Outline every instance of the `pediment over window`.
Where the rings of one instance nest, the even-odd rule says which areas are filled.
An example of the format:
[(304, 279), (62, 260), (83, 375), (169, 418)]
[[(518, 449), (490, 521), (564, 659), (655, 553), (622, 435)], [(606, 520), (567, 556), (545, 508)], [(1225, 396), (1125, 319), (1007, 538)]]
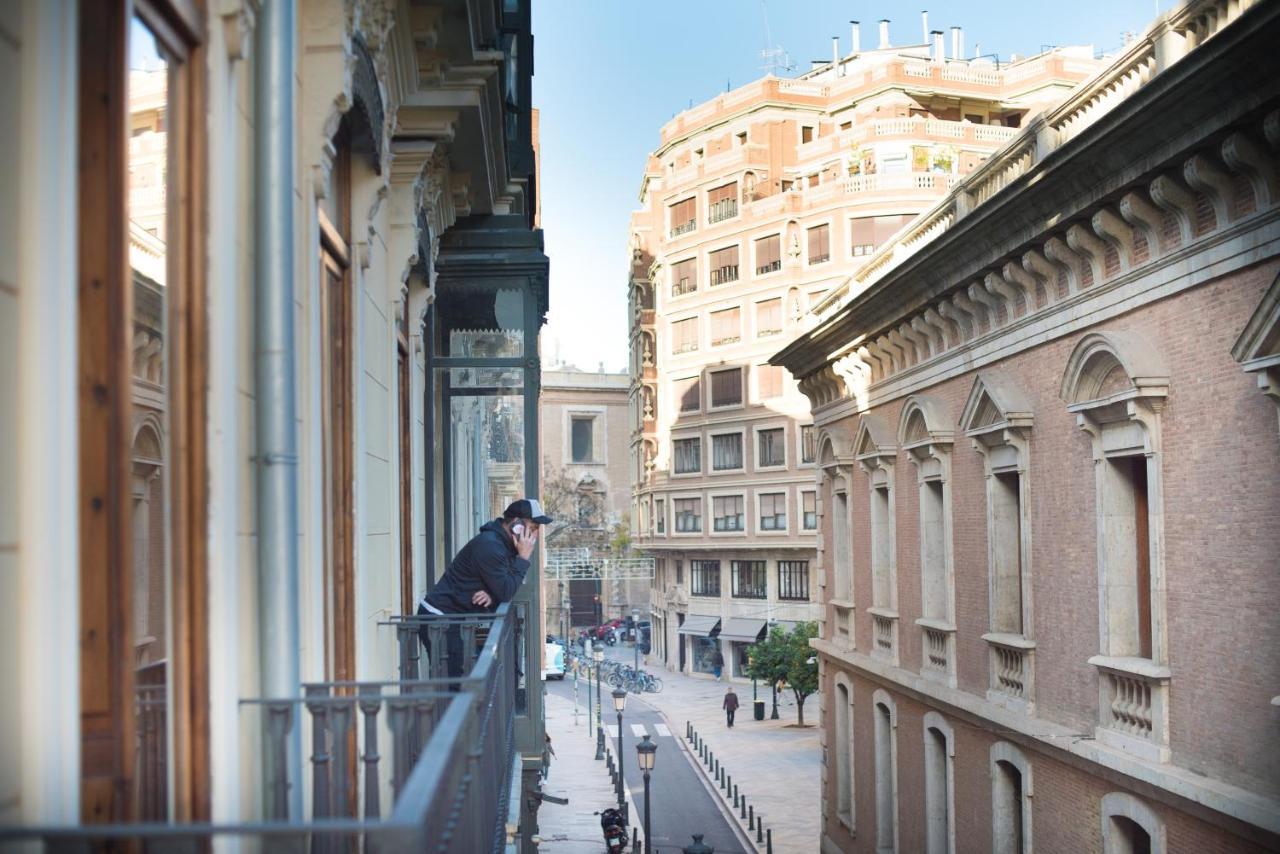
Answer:
[(898, 441), (905, 449), (928, 444), (951, 444), (954, 440), (954, 426), (945, 403), (938, 398), (928, 395), (912, 395), (905, 404), (899, 420)]
[(1280, 406), (1280, 276), (1270, 286), (1250, 318), (1232, 350), (1232, 354), (1246, 372), (1257, 374), (1260, 389)]
[(1032, 403), (1021, 387), (1009, 377), (997, 372), (982, 372), (976, 378), (961, 415), (960, 428), (966, 435), (973, 437), (983, 434), (1015, 428), (1030, 428), (1033, 423)]
[(853, 446), (847, 436), (838, 431), (824, 430), (818, 435), (818, 464), (820, 468), (831, 468), (850, 463), (853, 458)]
[(1164, 398), (1168, 395), (1169, 373), (1157, 349), (1140, 334), (1130, 331), (1092, 332), (1081, 338), (1069, 357), (1060, 392), (1072, 413), (1100, 409), (1138, 398)]
[(854, 456), (861, 461), (895, 457), (897, 450), (893, 431), (881, 416), (868, 414), (861, 417), (854, 444)]

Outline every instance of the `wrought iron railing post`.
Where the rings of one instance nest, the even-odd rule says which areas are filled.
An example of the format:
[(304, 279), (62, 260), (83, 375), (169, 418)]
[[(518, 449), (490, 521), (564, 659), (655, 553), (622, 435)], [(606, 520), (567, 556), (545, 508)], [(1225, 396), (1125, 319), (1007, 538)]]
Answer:
[(333, 816), (354, 817), (351, 807), (352, 797), (349, 784), (352, 778), (351, 732), (356, 702), (354, 698), (343, 696), (342, 702), (334, 705), (330, 714), (330, 724), (333, 740), (332, 787)]
[(365, 802), (364, 816), (366, 821), (375, 821), (381, 817), (380, 796), (378, 781), (378, 765), (380, 758), (378, 751), (377, 722), (377, 715), (380, 709), (382, 696), (380, 685), (361, 686), (359, 707), (364, 719)]
[(293, 704), (287, 701), (266, 703), (265, 734), (267, 745), (263, 755), (267, 761), (264, 770), (266, 777), (264, 781), (268, 800), (266, 807), (266, 818), (273, 820), (289, 820), (288, 737), (292, 728)]
[(312, 815), (316, 818), (329, 818), (332, 814), (331, 810), (330, 789), (331, 758), (327, 747), (329, 706), (323, 701), (330, 696), (330, 689), (327, 684), (304, 686), (304, 693), (307, 698), (322, 700), (318, 702), (306, 702), (306, 708), (310, 715), (312, 726), (312, 754), (311, 758), (313, 790), (312, 797)]

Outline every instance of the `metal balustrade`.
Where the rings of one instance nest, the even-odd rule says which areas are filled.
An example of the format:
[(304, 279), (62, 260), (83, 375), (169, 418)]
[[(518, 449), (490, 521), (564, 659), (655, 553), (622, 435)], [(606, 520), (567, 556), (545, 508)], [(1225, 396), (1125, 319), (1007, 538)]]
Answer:
[[(264, 807), (260, 819), (236, 823), (142, 823), (63, 827), (0, 827), (0, 849), (16, 842), (43, 842), (48, 852), (79, 852), (118, 847), (167, 854), (207, 851), (215, 839), (260, 850), (314, 854), (358, 850), (373, 854), (410, 850), (455, 854), (505, 850), (515, 763), (514, 721), (522, 688), (519, 662), (520, 614), (505, 604), (495, 614), (396, 619), (387, 623), (402, 637), (418, 641), (418, 630), (425, 629), (435, 650), (444, 649), (445, 634), (456, 629), (463, 641), (463, 674), (449, 676), (447, 654), (424, 658), (407, 640), (400, 644), (400, 680), (392, 682), (325, 682), (300, 685), (300, 697), (242, 699), (242, 734), (259, 748), (245, 755), (246, 762), (258, 762)], [(305, 740), (302, 780), (290, 778), (288, 755), (294, 727), (300, 727)], [(302, 786), (309, 794), (310, 812), (305, 815), (289, 815), (289, 793)], [(433, 675), (416, 679), (418, 670)]]

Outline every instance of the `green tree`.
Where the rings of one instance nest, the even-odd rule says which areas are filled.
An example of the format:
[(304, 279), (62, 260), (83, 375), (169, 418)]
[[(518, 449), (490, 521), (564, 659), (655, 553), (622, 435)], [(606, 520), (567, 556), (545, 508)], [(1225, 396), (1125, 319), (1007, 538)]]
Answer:
[(792, 690), (797, 702), (798, 724), (804, 726), (804, 703), (807, 697), (817, 691), (819, 684), (819, 674), (814, 652), (808, 642), (817, 635), (817, 623), (811, 622), (799, 622), (791, 632), (777, 632), (779, 651), (779, 670), (784, 673), (783, 678)]

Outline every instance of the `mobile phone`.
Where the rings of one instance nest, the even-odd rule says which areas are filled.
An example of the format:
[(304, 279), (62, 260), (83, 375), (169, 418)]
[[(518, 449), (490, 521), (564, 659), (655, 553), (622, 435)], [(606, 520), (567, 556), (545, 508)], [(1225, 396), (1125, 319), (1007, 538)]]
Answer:
[(512, 526), (512, 531), (513, 535), (522, 535), (525, 529), (523, 523), (518, 523)]

